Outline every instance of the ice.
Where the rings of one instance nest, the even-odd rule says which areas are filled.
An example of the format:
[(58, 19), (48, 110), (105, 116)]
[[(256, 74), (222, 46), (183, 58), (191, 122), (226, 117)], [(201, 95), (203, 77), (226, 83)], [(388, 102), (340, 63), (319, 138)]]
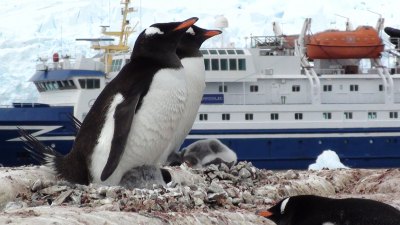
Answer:
[(316, 161), (316, 163), (309, 165), (308, 169), (311, 170), (331, 169), (347, 168), (349, 167), (347, 167), (341, 163), (339, 156), (334, 151), (330, 150), (326, 150), (321, 154), (319, 155)]
[[(10, 103), (14, 101), (34, 101), (38, 95), (33, 85), (28, 82), (29, 78), (34, 74), (38, 56), (45, 54), (49, 56), (56, 52), (62, 55), (68, 53), (73, 57), (80, 55), (91, 57), (97, 53), (89, 49), (89, 43), (83, 42), (75, 42), (75, 38), (101, 37), (99, 25), (110, 25), (110, 30), (120, 29), (120, 1), (116, 0), (44, 0), (40, 1), (30, 0), (1, 0), (0, 5), (0, 13), (2, 17), (0, 24), (0, 105)], [(313, 17), (312, 31), (316, 32), (330, 28), (345, 29), (345, 19), (336, 15), (349, 17), (354, 26), (365, 24), (375, 26), (378, 15), (366, 10), (370, 10), (381, 14), (385, 19), (385, 24), (399, 29), (400, 15), (393, 6), (393, 2), (388, 0), (376, 1), (371, 0), (359, 1), (338, 0), (334, 1), (315, 1), (307, 0), (303, 1), (289, 0), (284, 1), (274, 0), (269, 1), (261, 0), (220, 0), (217, 5), (215, 0), (191, 1), (172, 0), (168, 1), (162, 0), (142, 1), (133, 1), (133, 7), (141, 10), (128, 18), (131, 25), (141, 20), (136, 30), (140, 31), (156, 22), (162, 22), (183, 20), (195, 16), (201, 18), (196, 25), (213, 29), (215, 17), (222, 14), (229, 20), (229, 27), (224, 29), (224, 35), (211, 39), (206, 43), (207, 47), (220, 46), (222, 36), (224, 45), (242, 47), (249, 46), (249, 36), (254, 35), (273, 35), (271, 23), (277, 21), (285, 34), (292, 34), (300, 32), (305, 17)], [(132, 46), (137, 36), (137, 32), (129, 38), (129, 45)]]

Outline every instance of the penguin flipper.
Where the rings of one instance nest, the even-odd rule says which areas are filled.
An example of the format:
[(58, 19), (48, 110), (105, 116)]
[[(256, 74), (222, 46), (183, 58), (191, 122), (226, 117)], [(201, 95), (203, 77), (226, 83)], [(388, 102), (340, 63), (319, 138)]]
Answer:
[(119, 163), (123, 153), (131, 127), (132, 123), (141, 94), (137, 94), (127, 98), (121, 103), (117, 106), (114, 115), (114, 125), (115, 123), (114, 131), (109, 157), (100, 177), (102, 181), (106, 180), (114, 171)]

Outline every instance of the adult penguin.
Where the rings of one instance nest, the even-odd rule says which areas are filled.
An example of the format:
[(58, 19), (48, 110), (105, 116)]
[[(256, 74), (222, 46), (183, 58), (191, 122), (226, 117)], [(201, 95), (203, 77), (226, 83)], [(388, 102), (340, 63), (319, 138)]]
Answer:
[(207, 30), (194, 25), (188, 29), (179, 42), (176, 53), (180, 59), (183, 66), (187, 82), (188, 92), (185, 109), (178, 126), (169, 144), (159, 160), (159, 164), (164, 165), (166, 162), (170, 154), (175, 154), (179, 149), (192, 127), (198, 112), (199, 106), (200, 106), (205, 86), (205, 69), (203, 56), (200, 50), (199, 50), (204, 41), (214, 36), (223, 33), (218, 30)]
[(182, 65), (176, 53), (178, 42), (187, 29), (199, 19), (191, 18), (182, 22), (161, 23), (153, 24), (139, 35), (135, 43), (130, 62), (124, 66), (117, 76), (107, 85), (98, 97), (82, 123), (71, 151), (63, 157), (48, 147), (34, 148), (35, 154), (42, 154), (47, 165), (53, 168), (59, 176), (71, 182), (85, 184), (92, 182), (113, 185), (118, 185), (123, 175), (132, 168), (147, 165), (153, 165), (160, 157), (171, 139), (173, 132), (177, 127), (184, 110), (187, 94), (186, 80)]

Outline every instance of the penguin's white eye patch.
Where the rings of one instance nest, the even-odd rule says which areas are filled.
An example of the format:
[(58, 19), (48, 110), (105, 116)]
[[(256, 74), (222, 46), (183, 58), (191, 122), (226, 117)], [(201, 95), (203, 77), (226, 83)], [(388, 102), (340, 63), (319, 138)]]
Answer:
[(329, 222), (325, 222), (321, 225), (336, 225), (333, 223)]
[(191, 27), (185, 32), (190, 34), (192, 35), (195, 35), (195, 33), (192, 27)]
[(162, 32), (159, 28), (155, 27), (150, 27), (146, 29), (145, 32), (146, 35), (149, 36), (156, 34), (164, 34), (164, 32)]
[(281, 209), (281, 214), (284, 214), (285, 209), (288, 202), (290, 198), (286, 198), (281, 204), (280, 211)]

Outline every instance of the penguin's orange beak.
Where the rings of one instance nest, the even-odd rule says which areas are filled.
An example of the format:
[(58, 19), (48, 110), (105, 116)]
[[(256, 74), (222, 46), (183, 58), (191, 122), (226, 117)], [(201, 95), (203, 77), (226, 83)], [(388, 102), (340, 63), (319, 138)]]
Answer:
[(204, 33), (203, 35), (208, 38), (218, 35), (222, 33), (222, 31), (218, 30), (209, 30), (205, 32)]
[(274, 214), (267, 210), (258, 210), (257, 212), (256, 210), (256, 215), (262, 216), (266, 218), (267, 218), (273, 215)]
[(174, 29), (174, 31), (183, 29), (191, 27), (194, 23), (198, 21), (198, 18), (197, 17), (193, 17), (184, 21)]

